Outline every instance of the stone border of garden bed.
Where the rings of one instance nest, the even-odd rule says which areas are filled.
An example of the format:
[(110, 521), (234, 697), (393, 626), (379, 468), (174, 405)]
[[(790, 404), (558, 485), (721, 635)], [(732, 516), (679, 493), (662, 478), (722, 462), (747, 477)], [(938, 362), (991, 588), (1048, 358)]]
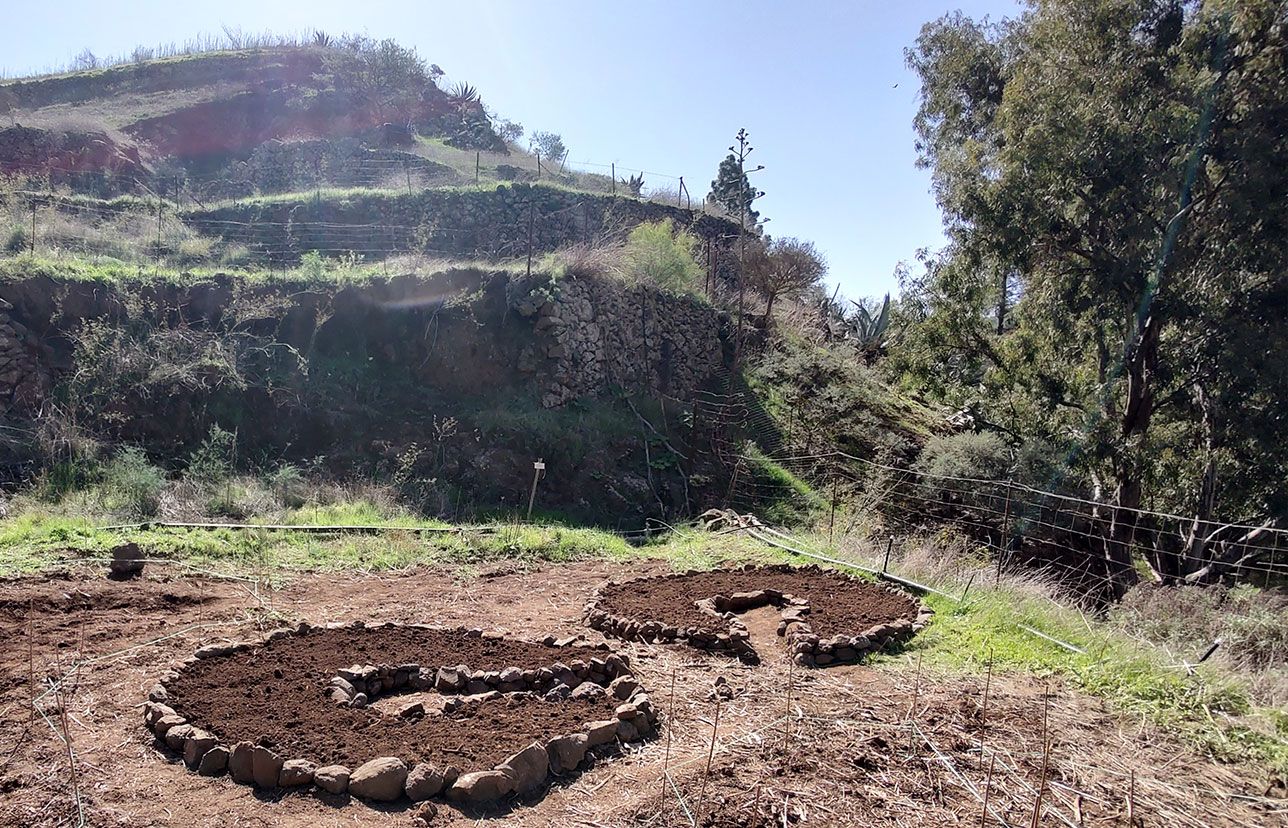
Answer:
[[(398, 757), (379, 757), (352, 769), (338, 765), (318, 767), (310, 760), (278, 756), (271, 748), (244, 741), (231, 746), (221, 744), (214, 735), (194, 725), (168, 705), (167, 684), (177, 678), (182, 669), (201, 660), (232, 655), (314, 629), (307, 622), (296, 626), (272, 631), (261, 641), (208, 645), (180, 663), (151, 688), (143, 709), (145, 727), (199, 775), (216, 777), (227, 773), (234, 781), (262, 788), (305, 789), (312, 785), (332, 795), (350, 794), (370, 801), (391, 802), (405, 797), (415, 802), (442, 795), (455, 802), (478, 805), (539, 789), (550, 777), (578, 769), (591, 749), (615, 742), (637, 741), (655, 734), (659, 724), (658, 712), (631, 672), (627, 655), (612, 653), (531, 670), (472, 671), (465, 664), (430, 668), (419, 665), (358, 665), (340, 670), (328, 683), (331, 703), (361, 708), (383, 694), (406, 688), (457, 696), (443, 705), (446, 713), (506, 696), (543, 693), (548, 701), (605, 694), (618, 701), (614, 718), (585, 723), (583, 730), (532, 743), (491, 768), (466, 773), (450, 765), (441, 768), (428, 762), (409, 766)], [(577, 641), (548, 636), (541, 644), (564, 647)], [(424, 707), (413, 703), (395, 715), (423, 715)], [(364, 622), (326, 625), (326, 629), (365, 629)], [(505, 637), (480, 630), (460, 630), (472, 637)], [(435, 628), (424, 625), (385, 623), (378, 627)], [(584, 647), (588, 651), (607, 652), (607, 644)]]
[[(887, 591), (915, 600), (917, 607), (916, 618), (902, 617), (879, 623), (854, 634), (838, 634), (824, 639), (815, 633), (808, 620), (810, 606), (807, 600), (775, 589), (763, 589), (695, 599), (695, 605), (705, 613), (724, 622), (727, 632), (720, 632), (692, 627), (684, 628), (668, 625), (664, 621), (617, 616), (598, 607), (604, 587), (622, 585), (611, 581), (600, 588), (585, 606), (584, 618), (588, 626), (603, 633), (627, 640), (642, 640), (646, 643), (682, 642), (699, 649), (730, 653), (753, 663), (758, 657), (750, 643), (748, 630), (738, 618), (738, 613), (765, 606), (779, 607), (783, 610), (777, 633), (785, 639), (796, 663), (806, 667), (859, 662), (866, 655), (909, 639), (931, 621), (935, 612), (913, 596), (884, 584), (854, 579), (868, 587)], [(702, 574), (704, 570), (689, 570), (684, 572), (623, 582), (642, 586), (651, 581)], [(811, 565), (792, 568), (802, 571), (832, 571)], [(762, 568), (749, 563), (740, 569), (746, 573)]]

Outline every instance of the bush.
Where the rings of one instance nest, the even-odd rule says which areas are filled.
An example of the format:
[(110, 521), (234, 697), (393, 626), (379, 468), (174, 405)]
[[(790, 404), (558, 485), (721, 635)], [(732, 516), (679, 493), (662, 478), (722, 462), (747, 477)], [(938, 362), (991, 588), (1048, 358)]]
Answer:
[(102, 503), (108, 511), (142, 517), (152, 517), (158, 512), (160, 496), (167, 480), (163, 471), (149, 462), (144, 452), (136, 447), (125, 447), (103, 469), (99, 490)]
[(207, 436), (190, 456), (186, 471), (188, 477), (200, 484), (211, 485), (223, 482), (232, 474), (235, 464), (235, 434), (213, 425)]
[(677, 291), (693, 290), (703, 277), (703, 272), (695, 257), (698, 239), (688, 231), (676, 229), (671, 219), (639, 224), (630, 232), (623, 256), (625, 273), (629, 278), (649, 281), (665, 289)]

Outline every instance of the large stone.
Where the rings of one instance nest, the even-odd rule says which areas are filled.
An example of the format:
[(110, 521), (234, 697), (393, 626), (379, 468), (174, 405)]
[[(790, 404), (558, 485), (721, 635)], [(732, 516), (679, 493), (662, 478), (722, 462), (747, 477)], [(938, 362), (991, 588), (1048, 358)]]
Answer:
[(254, 782), (253, 769), (253, 754), (254, 746), (249, 742), (242, 741), (235, 745), (231, 752), (228, 763), (229, 773), (233, 780), (240, 783), (249, 784)]
[(588, 738), (584, 732), (553, 738), (546, 747), (551, 771), (561, 773), (575, 769), (584, 758), (589, 746)]
[(216, 776), (224, 772), (228, 765), (231, 751), (222, 746), (217, 745), (204, 753), (197, 767), (198, 774), (204, 776)]
[(279, 775), (278, 783), (280, 787), (296, 787), (310, 784), (314, 779), (316, 767), (314, 763), (301, 759), (292, 759), (284, 762)]
[(498, 770), (490, 770), (463, 774), (449, 787), (447, 795), (452, 801), (476, 804), (496, 800), (513, 792), (513, 781), (510, 775)]
[(592, 722), (587, 725), (587, 736), (589, 748), (607, 744), (616, 740), (618, 720), (614, 718), (613, 720)]
[(134, 543), (127, 543), (116, 547), (112, 551), (112, 559), (109, 569), (109, 578), (115, 580), (125, 580), (139, 577), (143, 573), (145, 565), (144, 554), (138, 545)]
[(252, 774), (254, 783), (257, 787), (266, 788), (272, 788), (277, 786), (281, 770), (284, 763), (283, 759), (270, 749), (263, 746), (255, 746), (252, 752)]
[(339, 795), (345, 793), (348, 789), (351, 773), (347, 767), (336, 765), (330, 765), (315, 769), (314, 782), (320, 788), (329, 793)]
[(373, 801), (395, 801), (403, 795), (405, 783), (408, 775), (408, 768), (402, 760), (395, 757), (382, 757), (367, 762), (357, 768), (349, 778), (349, 790), (351, 794)]
[(577, 686), (571, 693), (570, 698), (575, 700), (596, 701), (603, 699), (606, 696), (604, 688), (591, 682), (587, 681)]
[(609, 685), (608, 690), (613, 697), (621, 701), (629, 700), (639, 686), (638, 681), (631, 676), (625, 675), (616, 679)]
[(167, 747), (177, 752), (182, 751), (184, 745), (186, 741), (196, 730), (191, 724), (177, 724), (167, 730), (164, 737)]
[(188, 737), (183, 744), (183, 754), (185, 762), (190, 768), (196, 768), (206, 753), (217, 744), (217, 739), (211, 734), (203, 730), (195, 729)]
[(511, 777), (514, 790), (520, 794), (529, 792), (544, 783), (549, 769), (549, 757), (544, 746), (534, 742), (500, 764), (497, 769)]
[(406, 795), (413, 801), (423, 801), (439, 794), (444, 788), (446, 781), (444, 773), (435, 766), (427, 763), (419, 763), (411, 769), (407, 776), (404, 787)]
[(160, 716), (153, 724), (153, 732), (159, 737), (164, 738), (171, 728), (182, 725), (187, 724), (186, 718), (172, 712)]

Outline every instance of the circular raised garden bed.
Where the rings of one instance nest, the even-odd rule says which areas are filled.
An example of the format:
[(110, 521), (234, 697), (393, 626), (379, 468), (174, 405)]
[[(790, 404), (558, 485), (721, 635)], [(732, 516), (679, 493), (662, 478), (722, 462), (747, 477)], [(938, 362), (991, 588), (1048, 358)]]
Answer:
[(145, 725), (192, 769), (204, 775), (229, 774), (235, 781), (267, 788), (317, 788), (332, 794), (350, 794), (377, 801), (439, 797), (475, 804), (539, 789), (550, 777), (576, 769), (594, 746), (645, 738), (657, 729), (657, 711), (632, 675), (627, 658), (601, 647), (573, 646), (569, 640), (528, 643), (480, 631), (391, 624), (369, 627), (359, 624), (279, 629), (260, 642), (208, 645), (166, 675), (152, 689), (144, 709)]
[(799, 665), (817, 666), (858, 661), (866, 654), (911, 637), (928, 622), (933, 612), (911, 596), (892, 588), (814, 566), (746, 566), (742, 568), (692, 572), (607, 584), (586, 607), (587, 624), (611, 636), (654, 643), (680, 641), (701, 649), (730, 652), (753, 664), (760, 658), (737, 614), (760, 607), (772, 606), (782, 610), (778, 630)]

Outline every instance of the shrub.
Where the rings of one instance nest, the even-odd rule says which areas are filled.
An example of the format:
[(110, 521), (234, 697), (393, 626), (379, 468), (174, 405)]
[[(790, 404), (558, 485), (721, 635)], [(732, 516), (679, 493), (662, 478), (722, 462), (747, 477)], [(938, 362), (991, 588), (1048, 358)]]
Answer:
[(164, 472), (149, 462), (144, 452), (136, 447), (127, 447), (120, 450), (112, 460), (104, 466), (99, 489), (101, 501), (108, 511), (142, 517), (151, 517), (157, 513), (160, 502), (160, 496), (166, 481)]
[(264, 483), (275, 495), (281, 504), (288, 508), (297, 508), (303, 505), (305, 501), (304, 488), (304, 477), (299, 468), (291, 464), (284, 464), (264, 476)]
[(30, 245), (30, 241), (29, 232), (25, 226), (20, 224), (16, 224), (8, 231), (4, 244), (4, 251), (11, 253), (18, 253), (26, 251)]
[(695, 236), (683, 229), (677, 230), (671, 219), (639, 224), (630, 232), (623, 256), (625, 274), (632, 279), (649, 281), (665, 289), (678, 291), (691, 290), (702, 280), (703, 272), (695, 257), (698, 242)]
[(233, 473), (235, 457), (235, 432), (226, 431), (216, 424), (212, 426), (207, 436), (190, 456), (186, 471), (187, 476), (198, 483), (211, 485), (223, 482)]

